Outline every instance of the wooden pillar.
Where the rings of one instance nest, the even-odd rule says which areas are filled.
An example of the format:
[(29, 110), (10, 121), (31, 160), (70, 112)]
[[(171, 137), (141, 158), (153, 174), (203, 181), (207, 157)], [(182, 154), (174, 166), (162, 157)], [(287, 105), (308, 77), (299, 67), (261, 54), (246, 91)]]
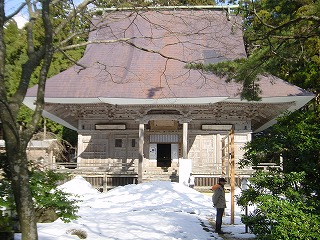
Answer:
[(144, 141), (144, 125), (145, 124), (141, 123), (139, 125), (139, 154), (138, 171), (138, 183), (142, 183), (143, 165), (143, 161), (144, 155), (143, 157)]
[(221, 150), (221, 144), (220, 146), (221, 140), (221, 136), (220, 134), (216, 134), (216, 151), (215, 160), (213, 164), (213, 172), (218, 171), (216, 170), (220, 168), (220, 159), (222, 159)]
[(50, 164), (50, 169), (55, 169), (57, 167), (56, 164), (55, 159), (53, 157), (53, 150), (50, 150), (49, 155), (48, 153), (48, 157)]
[(231, 224), (234, 224), (235, 206), (235, 152), (234, 131), (234, 124), (230, 132), (230, 176), (231, 194)]
[(183, 124), (183, 159), (188, 159), (188, 124), (189, 123), (185, 122)]
[(227, 161), (229, 156), (227, 155), (226, 154), (227, 149), (229, 152), (229, 145), (226, 145), (226, 140), (230, 139), (229, 138), (229, 136), (228, 136), (221, 138), (221, 176), (224, 177), (225, 177), (227, 173), (226, 168), (226, 161)]

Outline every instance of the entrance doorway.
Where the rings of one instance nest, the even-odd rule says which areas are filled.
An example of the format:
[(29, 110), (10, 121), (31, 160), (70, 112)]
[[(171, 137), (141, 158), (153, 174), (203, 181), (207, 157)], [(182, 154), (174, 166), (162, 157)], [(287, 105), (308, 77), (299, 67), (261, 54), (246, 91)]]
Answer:
[(157, 144), (157, 167), (171, 167), (171, 144)]

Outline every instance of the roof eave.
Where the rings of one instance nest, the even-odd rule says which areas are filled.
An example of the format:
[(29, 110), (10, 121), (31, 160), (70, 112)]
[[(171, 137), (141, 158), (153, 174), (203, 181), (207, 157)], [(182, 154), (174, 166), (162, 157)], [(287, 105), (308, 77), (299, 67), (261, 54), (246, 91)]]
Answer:
[[(70, 104), (78, 104), (101, 103), (105, 103), (115, 105), (160, 105), (173, 104), (177, 105), (194, 104), (211, 104), (219, 102), (249, 102), (249, 101), (238, 99), (240, 98), (216, 97), (190, 98), (174, 98), (152, 99), (143, 99), (121, 98), (104, 98), (101, 97), (97, 98), (46, 98), (45, 102), (49, 103)], [(266, 98), (262, 98), (258, 103), (279, 103), (294, 102), (291, 107), (288, 108), (287, 111), (292, 112), (296, 111), (302, 107), (315, 97), (312, 93), (311, 95), (295, 96), (273, 97)], [(47, 117), (52, 120), (57, 122), (73, 130), (77, 130), (77, 128), (60, 118), (46, 111), (43, 111), (43, 116)], [(24, 104), (31, 109), (35, 109), (34, 103), (37, 97), (26, 97), (24, 100)], [(264, 130), (276, 123), (276, 117), (254, 131), (255, 132), (259, 132)]]
[[(105, 103), (115, 105), (152, 105), (173, 104), (180, 105), (189, 104), (211, 104), (224, 101), (229, 97), (210, 97), (188, 98), (168, 98), (150, 99), (140, 98), (142, 99), (134, 98), (109, 98), (99, 97), (97, 98), (45, 98), (45, 102), (48, 103), (71, 104), (80, 104), (101, 103)], [(24, 104), (30, 108), (34, 110), (34, 103), (37, 97), (26, 97), (24, 100)]]

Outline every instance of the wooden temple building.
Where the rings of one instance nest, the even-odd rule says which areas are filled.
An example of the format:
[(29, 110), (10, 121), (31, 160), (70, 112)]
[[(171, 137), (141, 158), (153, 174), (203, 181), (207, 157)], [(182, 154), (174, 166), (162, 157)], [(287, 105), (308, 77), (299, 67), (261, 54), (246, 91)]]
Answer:
[[(98, 177), (101, 185), (110, 186), (153, 180), (169, 180), (185, 183), (191, 171), (196, 179), (196, 186), (210, 186), (216, 177), (240, 176), (250, 174), (251, 169), (239, 169), (237, 164), (244, 154), (242, 148), (245, 143), (251, 140), (251, 133), (261, 131), (274, 124), (277, 117), (286, 111), (294, 111), (300, 108), (313, 98), (312, 94), (274, 76), (261, 76), (258, 83), (261, 89), (261, 101), (248, 101), (240, 99), (241, 83), (227, 82), (213, 74), (185, 68), (187, 63), (214, 63), (246, 57), (241, 22), (241, 17), (213, 8), (173, 8), (107, 11), (93, 19), (91, 32), (89, 38), (90, 43), (78, 64), (48, 79), (46, 84), (44, 116), (78, 132), (78, 141), (76, 170), (87, 176)], [(24, 103), (32, 109), (36, 97), (37, 85), (29, 89)]]

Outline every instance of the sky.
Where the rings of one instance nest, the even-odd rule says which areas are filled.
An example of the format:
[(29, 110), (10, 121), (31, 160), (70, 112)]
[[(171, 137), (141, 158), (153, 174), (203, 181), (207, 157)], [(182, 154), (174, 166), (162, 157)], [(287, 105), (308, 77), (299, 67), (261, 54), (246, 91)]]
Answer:
[[(24, 1), (25, 0), (5, 0), (5, 11), (7, 16), (15, 11)], [(26, 7), (20, 12), (22, 13), (17, 14), (14, 18), (17, 23), (19, 28), (22, 28), (28, 20), (27, 11)], [(82, 1), (80, 0), (73, 0), (75, 4), (76, 4)]]
[[(21, 0), (5, 0), (5, 10), (7, 17), (10, 13), (11, 14), (25, 1)], [(22, 13), (17, 14), (14, 18), (17, 23), (19, 28), (22, 28), (27, 21), (26, 10), (24, 10), (20, 12)]]
[[(57, 240), (80, 239), (70, 233), (74, 230), (85, 231), (87, 235), (87, 239), (97, 240), (101, 239), (112, 240), (222, 240), (224, 235), (218, 235), (208, 220), (215, 219), (215, 209), (212, 207), (211, 196), (201, 193), (182, 184), (165, 181), (157, 181), (121, 186), (109, 191), (101, 193), (95, 189), (82, 176), (78, 176), (73, 179), (60, 186), (64, 191), (75, 194), (82, 200), (78, 214), (80, 218), (69, 223), (64, 223), (59, 219), (51, 223), (39, 223), (38, 228), (39, 240)], [(249, 239), (255, 236), (249, 233), (245, 233), (245, 228), (240, 219), (241, 209), (236, 205), (235, 218), (235, 224), (230, 226), (230, 194), (226, 194), (227, 201), (226, 216), (223, 217), (223, 223), (222, 230), (231, 233), (226, 235), (228, 237), (234, 237), (238, 239)], [(21, 240), (21, 234), (16, 234), (14, 240)], [(241, 190), (237, 189), (237, 193)]]

